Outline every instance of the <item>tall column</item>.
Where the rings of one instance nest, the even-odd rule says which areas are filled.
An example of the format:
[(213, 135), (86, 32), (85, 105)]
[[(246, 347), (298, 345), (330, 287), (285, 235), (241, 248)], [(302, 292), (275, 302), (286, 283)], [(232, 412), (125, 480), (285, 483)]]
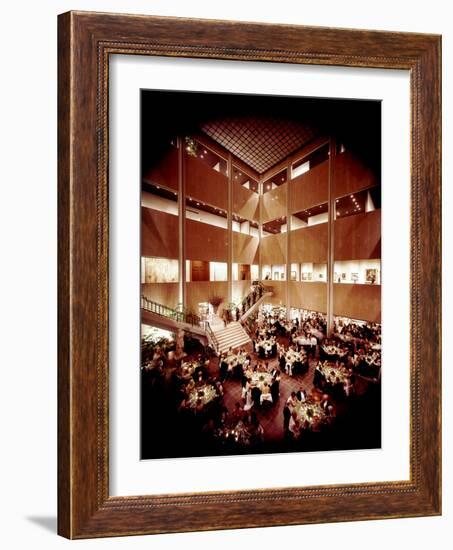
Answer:
[(330, 336), (333, 331), (333, 295), (334, 273), (334, 232), (335, 210), (334, 179), (334, 170), (336, 150), (336, 142), (335, 138), (330, 138), (329, 143), (329, 163), (328, 186), (328, 247), (327, 270), (327, 275), (328, 279), (327, 284), (327, 335)]
[(291, 179), (291, 163), (289, 163), (287, 167), (286, 174), (287, 195), (286, 214), (287, 225), (286, 248), (286, 317), (288, 321), (290, 318), (290, 281), (291, 273), (290, 250), (290, 241), (291, 219), (291, 210), (290, 206), (291, 202), (291, 187), (290, 183)]
[(179, 278), (179, 303), (186, 307), (186, 264), (185, 241), (185, 204), (186, 200), (185, 195), (185, 162), (184, 143), (182, 137), (178, 137), (177, 141), (178, 151), (178, 256)]
[(228, 288), (228, 303), (232, 303), (233, 289), (232, 274), (233, 252), (232, 212), (233, 206), (233, 176), (232, 157), (229, 152), (227, 161), (228, 179), (228, 196), (227, 219), (228, 252), (227, 274)]
[(258, 266), (259, 270), (258, 275), (258, 280), (262, 282), (262, 243), (263, 239), (262, 230), (262, 213), (263, 191), (263, 179), (260, 174), (258, 185), (258, 193), (259, 197), (258, 208), (258, 233), (259, 237), (258, 252)]

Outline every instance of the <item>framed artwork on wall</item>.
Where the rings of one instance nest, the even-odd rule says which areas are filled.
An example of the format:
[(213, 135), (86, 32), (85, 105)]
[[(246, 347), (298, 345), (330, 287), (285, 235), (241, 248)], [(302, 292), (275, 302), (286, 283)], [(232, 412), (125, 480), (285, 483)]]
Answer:
[[(441, 514), (440, 245), (440, 37), (432, 35), (79, 12), (59, 15), (58, 193), (59, 209), (58, 532), (67, 539), (432, 515)], [(361, 381), (363, 407), (374, 412), (348, 440), (339, 421), (351, 410), (351, 368)], [(382, 259), (399, 274), (381, 288), (378, 268), (367, 269), (359, 282), (359, 265), (380, 266), (381, 236), (390, 230), (391, 239), (383, 238)], [(365, 339), (371, 351), (353, 363), (348, 349)], [(397, 173), (400, 183), (389, 202), (383, 192)], [(389, 372), (381, 378), (381, 337)], [(336, 261), (350, 274), (353, 285), (345, 285), (347, 273), (333, 270)], [(396, 212), (401, 222), (397, 232), (387, 222)], [(422, 339), (421, 322), (430, 326), (431, 339)], [(284, 362), (278, 364), (277, 343), (285, 350)], [(210, 295), (221, 300), (208, 309)], [(282, 398), (282, 387), (295, 388)]]
[(367, 269), (366, 272), (366, 281), (367, 283), (372, 284), (376, 283), (377, 279), (377, 269)]

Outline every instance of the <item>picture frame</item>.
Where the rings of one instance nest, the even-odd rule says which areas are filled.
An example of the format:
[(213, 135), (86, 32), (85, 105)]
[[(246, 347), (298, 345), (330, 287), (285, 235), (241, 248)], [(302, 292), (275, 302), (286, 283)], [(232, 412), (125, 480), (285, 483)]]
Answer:
[[(69, 12), (59, 16), (58, 25), (58, 234), (58, 534), (71, 539), (141, 534), (437, 515), (441, 514), (441, 194), (441, 85), (440, 81), (441, 39), (437, 35), (341, 29), (82, 12)], [(165, 56), (246, 61), (408, 70), (410, 74), (411, 115), (411, 167), (410, 390), (410, 480), (320, 486), (153, 495), (111, 496), (109, 492), (109, 328), (108, 139), (109, 57), (113, 55)], [(430, 328), (430, 340), (422, 338), (421, 322)]]
[(372, 284), (376, 283), (377, 279), (377, 269), (373, 269), (375, 268), (371, 269), (366, 269), (366, 280), (367, 284)]

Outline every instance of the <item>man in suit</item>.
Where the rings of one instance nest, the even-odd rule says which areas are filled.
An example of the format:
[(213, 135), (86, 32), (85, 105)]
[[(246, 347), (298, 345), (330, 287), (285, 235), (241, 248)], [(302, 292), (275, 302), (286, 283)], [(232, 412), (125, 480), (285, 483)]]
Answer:
[(275, 376), (273, 374), (274, 379), (272, 384), (271, 387), (271, 391), (272, 399), (274, 403), (278, 400), (280, 393), (279, 389), (280, 381), (280, 376), (278, 372)]
[(261, 402), (261, 391), (258, 387), (254, 386), (251, 390), (251, 396), (255, 407), (259, 407)]

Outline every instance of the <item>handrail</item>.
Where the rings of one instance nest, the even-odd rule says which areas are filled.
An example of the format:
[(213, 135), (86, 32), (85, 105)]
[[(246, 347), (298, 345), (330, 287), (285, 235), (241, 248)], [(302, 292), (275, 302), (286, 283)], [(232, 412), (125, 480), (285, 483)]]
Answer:
[(144, 296), (141, 296), (141, 308), (145, 310), (174, 320), (178, 322), (183, 322), (189, 324), (193, 326), (199, 326), (201, 321), (200, 317), (195, 314), (187, 313), (183, 311), (178, 311), (162, 304), (150, 300)]
[(263, 296), (267, 292), (271, 292), (271, 288), (264, 285), (259, 281), (255, 286), (254, 290), (250, 291), (239, 304), (238, 307), (240, 307), (243, 314), (255, 305)]
[(204, 324), (204, 328), (208, 335), (208, 336), (212, 343), (216, 351), (218, 351), (219, 347), (218, 341), (209, 323), (209, 321), (205, 321)]

